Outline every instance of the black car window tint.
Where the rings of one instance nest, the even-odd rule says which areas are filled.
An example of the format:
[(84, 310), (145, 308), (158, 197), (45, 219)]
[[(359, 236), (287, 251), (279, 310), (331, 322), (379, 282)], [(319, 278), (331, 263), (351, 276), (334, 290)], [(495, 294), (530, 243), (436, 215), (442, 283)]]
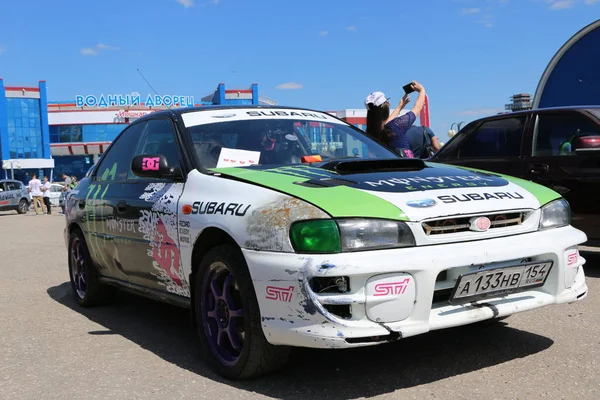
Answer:
[[(174, 129), (171, 120), (163, 118), (148, 121), (146, 128), (142, 134), (138, 145), (135, 149), (133, 156), (148, 154), (159, 154), (165, 156), (168, 162), (171, 167), (176, 167), (180, 166), (180, 157)], [(130, 173), (130, 177), (133, 178), (132, 173)]]
[(543, 113), (538, 116), (537, 127), (534, 137), (533, 156), (563, 156), (576, 155), (577, 137), (600, 135), (600, 131), (595, 124), (582, 114), (573, 112), (573, 113), (548, 114)]
[(112, 145), (102, 157), (95, 171), (96, 181), (102, 181), (125, 180), (131, 168), (131, 162), (135, 148), (139, 139), (145, 123), (138, 123), (128, 127), (114, 140)]
[(512, 118), (506, 118), (484, 122), (476, 131), (465, 137), (461, 144), (459, 152), (459, 158), (481, 158), (504, 157), (519, 157), (526, 117), (514, 117)]

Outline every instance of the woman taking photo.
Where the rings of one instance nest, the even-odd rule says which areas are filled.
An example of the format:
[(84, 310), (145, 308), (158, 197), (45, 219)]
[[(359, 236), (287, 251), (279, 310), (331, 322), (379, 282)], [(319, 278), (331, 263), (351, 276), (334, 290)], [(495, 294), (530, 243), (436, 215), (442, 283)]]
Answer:
[(406, 133), (416, 120), (416, 116), (419, 115), (423, 107), (425, 99), (425, 90), (423, 86), (415, 81), (411, 81), (411, 87), (419, 94), (412, 110), (399, 117), (400, 112), (410, 101), (409, 95), (404, 95), (393, 112), (390, 113), (390, 103), (383, 92), (374, 92), (368, 95), (365, 100), (365, 104), (367, 108), (367, 126), (366, 131), (368, 135), (394, 149), (400, 156), (404, 157), (413, 158), (414, 156), (410, 150), (408, 139)]

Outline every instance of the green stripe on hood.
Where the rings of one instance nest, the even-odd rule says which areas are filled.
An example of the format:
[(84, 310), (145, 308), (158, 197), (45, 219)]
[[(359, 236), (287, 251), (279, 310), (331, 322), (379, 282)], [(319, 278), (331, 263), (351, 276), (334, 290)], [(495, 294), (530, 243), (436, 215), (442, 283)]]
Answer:
[(306, 201), (320, 208), (333, 217), (351, 217), (382, 218), (403, 221), (409, 220), (402, 210), (389, 202), (371, 194), (345, 186), (341, 186), (318, 188), (312, 188), (295, 184), (293, 182), (303, 182), (311, 179), (304, 177), (253, 169), (247, 169), (236, 167), (210, 169), (218, 173), (279, 191)]
[[(516, 185), (521, 186), (525, 190), (526, 190), (536, 197), (540, 204), (540, 206), (543, 206), (554, 200), (558, 199), (562, 197), (560, 194), (545, 186), (519, 178), (502, 174), (492, 171), (481, 170), (468, 167), (456, 166), (456, 167), (461, 169), (497, 175)], [(432, 165), (437, 163), (428, 163)]]

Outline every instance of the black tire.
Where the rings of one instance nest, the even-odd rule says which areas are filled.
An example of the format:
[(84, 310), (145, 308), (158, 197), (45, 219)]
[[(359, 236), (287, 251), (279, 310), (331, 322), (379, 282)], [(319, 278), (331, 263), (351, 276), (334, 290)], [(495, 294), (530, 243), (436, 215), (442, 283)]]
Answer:
[(19, 214), (26, 214), (29, 208), (29, 202), (25, 199), (21, 199), (16, 210), (18, 213)]
[[(266, 339), (262, 330), (260, 312), (253, 284), (244, 258), (239, 248), (233, 245), (227, 244), (210, 249), (201, 261), (197, 272), (194, 277), (194, 293), (193, 302), (195, 314), (194, 320), (205, 358), (211, 367), (220, 375), (228, 379), (239, 380), (258, 377), (280, 369), (286, 364), (291, 351), (290, 347), (271, 345)], [(214, 330), (209, 322), (218, 323), (215, 316), (213, 321), (203, 315), (210, 307), (204, 299), (208, 296), (213, 296), (212, 291), (203, 290), (203, 286), (214, 281), (209, 277), (216, 276), (216, 269), (224, 270), (224, 266), (229, 270), (225, 273), (233, 277), (231, 292), (231, 298), (235, 298), (239, 309), (239, 304), (243, 313), (243, 323), (235, 324), (238, 331), (243, 326), (243, 338), (239, 354), (234, 361), (224, 364), (221, 357), (217, 354), (220, 350), (214, 350), (209, 337)], [(228, 306), (226, 313), (227, 326), (234, 320), (233, 311), (231, 315)], [(215, 299), (214, 311), (216, 316), (218, 306)], [(222, 296), (226, 296), (223, 289)], [(220, 349), (224, 347), (217, 345)], [(229, 339), (229, 343), (234, 343)], [(232, 349), (236, 346), (231, 345)]]
[[(110, 286), (101, 284), (98, 279), (98, 275), (93, 263), (83, 234), (79, 230), (75, 230), (70, 233), (69, 240), (68, 257), (69, 273), (73, 295), (77, 303), (84, 307), (90, 307), (107, 303), (114, 292), (114, 288)], [(80, 244), (81, 257), (80, 274), (75, 275), (74, 269), (75, 263), (74, 245)], [(85, 290), (81, 291), (81, 273), (85, 282)]]

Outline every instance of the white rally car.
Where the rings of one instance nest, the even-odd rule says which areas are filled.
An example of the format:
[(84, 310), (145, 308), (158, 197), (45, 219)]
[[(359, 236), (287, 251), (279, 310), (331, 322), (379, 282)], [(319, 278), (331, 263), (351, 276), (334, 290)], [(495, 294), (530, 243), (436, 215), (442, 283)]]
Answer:
[(229, 106), (160, 111), (131, 123), (115, 140), (94, 169), (78, 184), (67, 201), (65, 235), (69, 253), (69, 269), (75, 298), (83, 306), (98, 304), (117, 286), (190, 308), (208, 361), (222, 376), (238, 379), (259, 375), (283, 366), (292, 347), (343, 348), (379, 344), (440, 329), (505, 317), (549, 305), (576, 302), (586, 297), (588, 291), (577, 246), (587, 240), (584, 233), (570, 226), (570, 206), (554, 190), (508, 176), (398, 157), (349, 124), (326, 113), (298, 108)]

